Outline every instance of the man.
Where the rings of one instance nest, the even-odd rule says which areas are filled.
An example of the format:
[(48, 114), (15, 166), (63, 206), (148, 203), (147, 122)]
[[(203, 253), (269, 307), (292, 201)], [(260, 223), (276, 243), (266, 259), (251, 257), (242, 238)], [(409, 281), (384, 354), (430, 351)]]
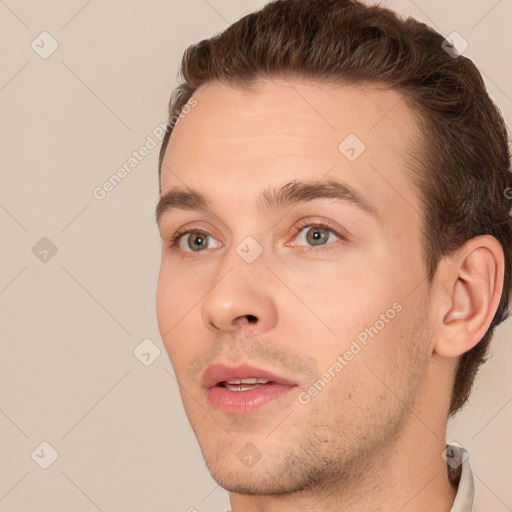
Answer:
[(163, 246), (157, 294), (157, 317), (162, 338), (176, 374), (185, 409), (213, 478), (230, 493), (232, 511), (472, 511), (473, 482), (466, 452), (456, 445), (445, 447), (446, 423), (465, 403), (496, 326), (506, 317), (511, 287), (512, 227), (508, 189), (512, 190), (506, 128), (474, 65), (431, 29), (411, 19), (403, 21), (389, 10), (348, 0), (281, 0), (243, 18), (220, 34), (187, 49), (182, 64), (183, 83), (173, 94), (170, 106), (171, 120), (160, 154), (161, 195), (156, 214)]

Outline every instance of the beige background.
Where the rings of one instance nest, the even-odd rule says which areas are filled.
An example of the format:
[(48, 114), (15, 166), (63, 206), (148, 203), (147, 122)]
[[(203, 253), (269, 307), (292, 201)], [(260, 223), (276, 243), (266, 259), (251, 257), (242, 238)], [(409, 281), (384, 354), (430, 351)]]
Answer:
[[(157, 148), (152, 150), (102, 201), (92, 195), (146, 140), (166, 116), (166, 107), (182, 54), (188, 44), (209, 36), (266, 2), (247, 0), (58, 1), (0, 0), (0, 37), (3, 50), (0, 65), (1, 152), (0, 231), (2, 236), (0, 275), (1, 380), (0, 391), (0, 511), (175, 511), (224, 512), (228, 495), (210, 478), (184, 414), (173, 374), (157, 330), (154, 299), (159, 260), (159, 240), (153, 216), (157, 195)], [(479, 376), (470, 406), (450, 425), (448, 439), (467, 447), (475, 474), (477, 511), (502, 512), (512, 509), (512, 461), (510, 436), (512, 423), (512, 330), (510, 322), (501, 328), (493, 345), (493, 356)], [(434, 1), (390, 0), (382, 3), (431, 24), (445, 36), (456, 30), (470, 43), (467, 52), (483, 72), (489, 89), (510, 124), (512, 117), (512, 77), (510, 72), (512, 0)], [(144, 365), (133, 352), (145, 338), (150, 348)], [(51, 460), (45, 440), (58, 452), (58, 459), (45, 470), (38, 465)], [(51, 49), (52, 40), (43, 31), (56, 40), (59, 48), (45, 59), (40, 56)], [(32, 249), (43, 236), (51, 240), (58, 252), (54, 255), (44, 241)]]

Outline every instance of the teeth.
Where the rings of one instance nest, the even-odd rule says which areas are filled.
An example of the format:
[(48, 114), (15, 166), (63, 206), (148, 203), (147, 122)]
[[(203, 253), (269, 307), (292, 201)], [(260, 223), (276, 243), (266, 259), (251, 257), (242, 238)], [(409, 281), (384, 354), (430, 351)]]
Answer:
[(248, 378), (246, 379), (238, 379), (227, 381), (226, 382), (227, 384), (234, 385), (244, 384), (247, 385), (261, 384), (265, 384), (270, 381), (264, 379), (254, 378)]
[(247, 378), (245, 379), (235, 379), (228, 381), (224, 381), (223, 386), (228, 390), (237, 392), (250, 390), (260, 386), (271, 382), (265, 379), (255, 378)]
[(226, 383), (228, 384), (225, 385), (225, 389), (228, 389), (230, 391), (240, 392), (249, 390), (254, 389), (255, 389), (255, 385), (247, 385), (239, 384), (235, 385)]

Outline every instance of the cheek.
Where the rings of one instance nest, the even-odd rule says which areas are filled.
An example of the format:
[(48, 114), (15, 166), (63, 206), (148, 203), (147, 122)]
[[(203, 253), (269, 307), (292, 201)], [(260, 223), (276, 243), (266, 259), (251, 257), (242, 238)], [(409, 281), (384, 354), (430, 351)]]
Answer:
[[(304, 272), (296, 279), (298, 294), (315, 314), (331, 329), (331, 333), (343, 344), (343, 340), (348, 340), (355, 336), (368, 325), (373, 323), (377, 320), (380, 313), (384, 313), (394, 303), (393, 294), (385, 277), (386, 273), (368, 261), (361, 260), (359, 263), (351, 265), (330, 264), (317, 269), (313, 272)], [(308, 316), (311, 321), (315, 320), (313, 316)]]
[[(341, 388), (343, 396), (347, 397), (350, 390), (348, 383), (362, 387), (368, 392), (372, 392), (372, 386), (366, 389), (367, 385), (379, 383), (378, 379), (370, 374), (368, 368), (375, 369), (381, 375), (392, 375), (398, 358), (402, 359), (407, 356), (408, 341), (406, 333), (410, 335), (411, 328), (410, 307), (411, 297), (407, 298), (408, 285), (394, 275), (394, 269), (384, 261), (378, 266), (365, 263), (347, 268), (323, 268), (313, 279), (310, 274), (303, 274), (301, 282), (304, 298), (310, 308), (330, 328), (331, 334), (322, 326), (314, 316), (308, 315), (296, 321), (310, 324), (302, 330), (313, 334), (311, 327), (314, 321), (318, 323), (322, 337), (315, 341), (307, 336), (303, 336), (305, 350), (311, 351), (318, 362), (318, 370), (321, 374), (331, 369), (336, 375), (336, 384), (330, 387), (333, 391), (341, 382), (345, 382)], [(343, 358), (342, 362), (344, 369), (337, 372), (332, 368), (339, 356)], [(384, 386), (381, 394), (386, 395)]]
[[(171, 273), (163, 266), (160, 271), (156, 293), (156, 308), (158, 328), (164, 345), (174, 368), (179, 370), (182, 365), (193, 356), (194, 342), (198, 337), (194, 331), (201, 323), (196, 321), (200, 313), (200, 303), (198, 303), (198, 291), (188, 281), (178, 278), (175, 273)], [(195, 290), (195, 293), (188, 293), (188, 290)]]
[(156, 307), (158, 324), (161, 331), (167, 332), (170, 328), (187, 315), (187, 311), (191, 310), (205, 292), (202, 287), (205, 287), (204, 280), (200, 279), (201, 272), (184, 272), (168, 257), (163, 254), (157, 283), (156, 298)]
[(164, 343), (165, 343), (167, 336), (166, 334), (172, 327), (177, 320), (176, 311), (177, 313), (177, 306), (176, 295), (172, 281), (172, 280), (162, 265), (157, 283), (156, 298), (156, 309), (158, 326)]
[[(347, 442), (356, 440), (373, 425), (380, 429), (386, 430), (389, 426), (388, 422), (397, 420), (406, 404), (410, 404), (413, 396), (417, 391), (423, 377), (427, 362), (411, 339), (419, 326), (406, 317), (404, 308), (377, 333), (373, 331), (373, 336), (362, 330), (367, 335), (365, 343), (360, 342), (357, 338), (349, 335), (344, 339), (339, 338), (338, 351), (333, 351), (328, 358), (324, 357), (320, 367), (324, 373), (318, 376), (321, 381), (311, 382), (311, 398), (309, 404), (300, 406), (313, 418), (323, 418), (321, 422), (326, 421), (326, 410), (334, 421), (347, 428), (345, 435)], [(344, 360), (342, 371), (334, 365), (339, 356)]]

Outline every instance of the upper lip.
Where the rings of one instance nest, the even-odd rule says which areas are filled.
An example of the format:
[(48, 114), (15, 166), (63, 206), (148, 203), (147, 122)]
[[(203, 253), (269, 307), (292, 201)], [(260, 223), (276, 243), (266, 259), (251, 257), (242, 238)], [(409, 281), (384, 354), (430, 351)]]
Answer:
[(230, 366), (220, 363), (216, 363), (207, 367), (202, 378), (202, 384), (204, 388), (209, 389), (216, 386), (220, 383), (223, 382), (254, 378), (270, 381), (277, 384), (292, 386), (296, 386), (297, 383), (273, 373), (267, 370), (247, 364), (243, 364), (236, 366)]

